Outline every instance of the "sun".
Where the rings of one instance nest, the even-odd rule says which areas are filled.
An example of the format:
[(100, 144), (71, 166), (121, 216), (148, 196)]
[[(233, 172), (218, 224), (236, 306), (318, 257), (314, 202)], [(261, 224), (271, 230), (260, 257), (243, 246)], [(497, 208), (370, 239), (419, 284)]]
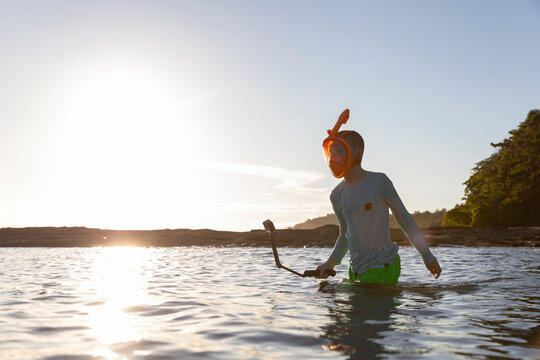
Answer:
[(185, 135), (196, 131), (196, 125), (189, 107), (183, 106), (187, 98), (179, 96), (179, 91), (161, 74), (153, 69), (126, 66), (103, 67), (79, 77), (68, 86), (58, 106), (57, 115), (50, 130), (51, 136), (50, 193), (48, 203), (52, 205), (51, 212), (64, 219), (62, 224), (86, 224), (90, 226), (120, 228), (146, 228), (153, 227), (151, 215), (143, 219), (149, 225), (141, 224), (141, 210), (165, 206), (157, 203), (155, 199), (168, 199), (173, 182), (176, 189), (188, 188), (190, 179), (181, 173), (182, 169), (170, 164), (186, 162), (189, 154), (186, 150), (194, 138)]
[[(65, 131), (73, 135), (85, 135), (76, 138), (84, 137), (87, 141), (81, 145), (89, 145), (100, 141), (102, 145), (117, 145), (124, 148), (129, 147), (133, 149), (140, 148), (140, 141), (150, 141), (149, 133), (157, 133), (159, 129), (178, 121), (180, 116), (186, 116), (177, 110), (174, 93), (161, 78), (153, 73), (130, 68), (118, 67), (97, 72), (74, 86), (73, 92), (65, 100), (63, 105), (64, 117), (63, 125)], [(96, 148), (92, 146), (87, 146), (95, 154)], [(107, 148), (101, 145), (101, 149)]]

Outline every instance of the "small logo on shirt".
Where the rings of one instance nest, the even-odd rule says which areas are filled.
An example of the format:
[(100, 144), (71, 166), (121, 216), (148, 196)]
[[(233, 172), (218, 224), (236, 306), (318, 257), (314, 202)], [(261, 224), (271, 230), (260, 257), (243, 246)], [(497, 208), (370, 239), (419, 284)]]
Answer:
[(372, 203), (365, 203), (365, 207), (364, 205), (366, 211), (370, 211), (372, 208)]

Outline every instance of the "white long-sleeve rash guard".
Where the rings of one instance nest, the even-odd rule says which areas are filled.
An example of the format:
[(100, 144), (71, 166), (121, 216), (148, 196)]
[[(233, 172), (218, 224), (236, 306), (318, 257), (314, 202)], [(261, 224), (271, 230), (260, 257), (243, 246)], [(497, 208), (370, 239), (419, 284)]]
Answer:
[(391, 241), (389, 223), (389, 208), (391, 209), (395, 219), (408, 238), (411, 243), (421, 255), (425, 264), (430, 264), (435, 260), (412, 216), (407, 211), (389, 178), (383, 173), (367, 172), (366, 176), (359, 182), (353, 185), (346, 185), (344, 181), (338, 184), (331, 194), (330, 199), (339, 223), (340, 233), (330, 257), (339, 264), (349, 249), (350, 252), (351, 267), (355, 273), (362, 273), (371, 268), (379, 268), (393, 262), (399, 249), (397, 243)]

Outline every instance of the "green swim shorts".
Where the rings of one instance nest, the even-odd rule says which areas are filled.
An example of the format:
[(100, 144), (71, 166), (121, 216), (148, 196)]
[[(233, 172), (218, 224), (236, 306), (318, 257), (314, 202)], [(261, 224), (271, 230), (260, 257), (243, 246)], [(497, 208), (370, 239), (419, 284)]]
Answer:
[(359, 274), (353, 272), (351, 267), (349, 267), (349, 281), (354, 282), (370, 283), (391, 284), (396, 284), (400, 275), (401, 271), (400, 258), (397, 253), (395, 260), (390, 264), (381, 268), (371, 268), (364, 272)]

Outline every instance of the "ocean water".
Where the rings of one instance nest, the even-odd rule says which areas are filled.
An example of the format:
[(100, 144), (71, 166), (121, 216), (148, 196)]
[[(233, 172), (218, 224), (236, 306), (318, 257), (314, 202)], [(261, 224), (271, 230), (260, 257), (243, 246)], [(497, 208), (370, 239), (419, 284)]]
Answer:
[[(320, 358), (337, 359), (357, 358), (414, 359), (419, 357), (437, 359), (536, 359), (540, 358), (540, 250), (532, 248), (502, 248), (438, 247), (433, 250), (442, 265), (443, 275), (437, 280), (431, 279), (414, 248), (401, 248), (402, 274), (398, 286), (359, 286), (349, 290), (338, 283), (346, 276), (347, 265), (339, 265), (337, 276), (321, 291), (320, 280), (298, 277), (274, 266), (271, 248), (196, 248), (0, 248), (0, 359), (316, 359)], [(279, 250), (282, 263), (296, 270), (312, 269), (329, 255), (330, 248), (283, 248)]]

